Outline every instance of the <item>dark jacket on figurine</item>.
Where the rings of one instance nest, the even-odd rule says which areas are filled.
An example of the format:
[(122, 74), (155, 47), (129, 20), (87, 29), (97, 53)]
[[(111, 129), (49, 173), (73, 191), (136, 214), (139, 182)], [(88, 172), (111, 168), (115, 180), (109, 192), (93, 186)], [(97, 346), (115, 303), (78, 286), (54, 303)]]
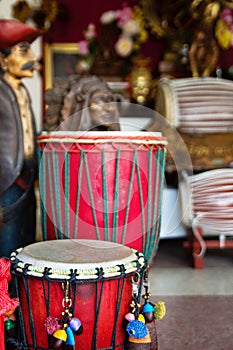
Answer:
[[(0, 196), (20, 177), (24, 163), (24, 156), (23, 133), (21, 118), (16, 96), (12, 88), (0, 76)], [(35, 154), (31, 162), (30, 169), (28, 169), (31, 173), (31, 183), (35, 180), (36, 158), (36, 151)], [(34, 115), (31, 107), (32, 124), (35, 136), (34, 143), (36, 142), (36, 131)], [(34, 149), (36, 150), (36, 143)]]

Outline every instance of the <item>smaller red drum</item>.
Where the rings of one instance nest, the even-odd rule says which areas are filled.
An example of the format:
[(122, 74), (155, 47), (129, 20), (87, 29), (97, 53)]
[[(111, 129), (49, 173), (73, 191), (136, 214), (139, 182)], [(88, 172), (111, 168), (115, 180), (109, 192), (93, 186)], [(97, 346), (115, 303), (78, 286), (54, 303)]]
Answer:
[[(11, 254), (13, 285), (20, 302), (17, 312), (19, 349), (26, 343), (30, 349), (46, 349), (51, 348), (51, 341), (54, 342), (56, 331), (53, 324), (56, 319), (56, 328), (68, 311), (70, 319), (78, 322), (82, 330), (81, 334), (74, 333), (74, 349), (80, 350), (103, 349), (124, 349), (126, 338), (126, 332), (123, 326), (124, 315), (128, 312), (132, 298), (132, 280), (136, 276), (142, 282), (146, 264), (143, 254), (125, 246), (113, 242), (89, 240), (51, 240), (32, 244)], [(73, 345), (71, 340), (69, 345)]]

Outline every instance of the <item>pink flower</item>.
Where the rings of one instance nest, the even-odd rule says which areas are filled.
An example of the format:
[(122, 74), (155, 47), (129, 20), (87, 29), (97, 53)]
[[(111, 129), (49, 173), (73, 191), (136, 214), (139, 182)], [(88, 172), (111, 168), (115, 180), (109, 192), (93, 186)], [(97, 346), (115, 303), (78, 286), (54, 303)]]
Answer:
[(230, 26), (231, 24), (232, 26), (233, 20), (233, 11), (230, 9), (225, 8), (225, 10), (224, 8), (221, 14), (221, 18), (226, 24)]
[(122, 9), (118, 10), (117, 11), (117, 18), (118, 26), (121, 27), (125, 25), (128, 21), (132, 19), (132, 14), (133, 12), (131, 7), (125, 5)]
[(82, 40), (80, 41), (79, 41), (77, 45), (78, 47), (78, 53), (82, 55), (87, 55), (89, 52), (88, 45), (88, 41), (86, 40)]
[(90, 39), (98, 37), (97, 36), (96, 31), (96, 27), (94, 23), (89, 23), (89, 24), (86, 31), (85, 30), (84, 36), (86, 40), (90, 40)]

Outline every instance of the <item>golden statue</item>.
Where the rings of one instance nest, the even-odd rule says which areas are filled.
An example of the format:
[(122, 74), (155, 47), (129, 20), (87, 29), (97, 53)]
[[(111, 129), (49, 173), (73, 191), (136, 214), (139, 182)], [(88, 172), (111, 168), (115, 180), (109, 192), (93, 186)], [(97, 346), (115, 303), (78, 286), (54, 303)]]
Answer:
[(189, 56), (191, 72), (193, 77), (203, 77), (210, 76), (212, 72), (215, 68), (218, 61), (219, 53), (219, 49), (216, 41), (214, 35), (214, 28), (215, 22), (220, 12), (221, 6), (220, 1), (204, 0), (194, 0), (191, 5), (191, 10), (192, 16), (196, 24), (194, 32), (194, 36), (189, 52)]

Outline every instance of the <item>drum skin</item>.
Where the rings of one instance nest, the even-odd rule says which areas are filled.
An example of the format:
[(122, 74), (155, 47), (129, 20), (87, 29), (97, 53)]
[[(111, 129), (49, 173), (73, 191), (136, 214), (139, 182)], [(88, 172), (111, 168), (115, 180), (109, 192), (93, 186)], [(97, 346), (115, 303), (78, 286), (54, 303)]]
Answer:
[(166, 146), (166, 139), (159, 133), (151, 133), (141, 132), (133, 133), (115, 132), (103, 133), (99, 132), (81, 133), (67, 133), (55, 132), (50, 134), (45, 134), (38, 137), (38, 144), (40, 152), (40, 189), (42, 201), (42, 223), (44, 240), (70, 238), (106, 240), (126, 245), (144, 253), (148, 261), (153, 257), (158, 240), (160, 226), (161, 204), (161, 197), (164, 179), (163, 175), (165, 163)]
[[(25, 337), (29, 348), (35, 349), (39, 348), (44, 349), (49, 349), (49, 337), (45, 327), (45, 321), (48, 316), (62, 318), (64, 293), (61, 284), (68, 280), (67, 269), (71, 267), (70, 272), (75, 271), (75, 277), (68, 278), (71, 288), (71, 295), (73, 310), (73, 317), (79, 318), (82, 323), (83, 331), (81, 335), (75, 335), (75, 349), (79, 350), (96, 349), (123, 349), (126, 341), (126, 332), (123, 326), (124, 315), (128, 312), (132, 298), (132, 277), (135, 273), (142, 278), (143, 272), (146, 266), (145, 261), (142, 254), (138, 255), (129, 248), (109, 242), (104, 242), (111, 251), (106, 252), (106, 245), (102, 251), (98, 243), (92, 241), (91, 256), (89, 250), (85, 251), (85, 245), (88, 240), (62, 240), (56, 241), (39, 242), (25, 248), (16, 257), (12, 256), (12, 272), (13, 280), (17, 288), (17, 292), (20, 302), (19, 315), (20, 331), (19, 340)], [(103, 272), (108, 271), (105, 265), (110, 266), (108, 275), (105, 279), (100, 273), (98, 278), (90, 274), (91, 268), (87, 268), (90, 264), (99, 268), (103, 267)], [(119, 274), (114, 273), (117, 260), (119, 266), (122, 264), (126, 269), (125, 273)], [(67, 262), (64, 262), (64, 272), (60, 267), (62, 263), (62, 255), (60, 247), (67, 253)], [(43, 267), (47, 267), (46, 271), (52, 273), (59, 270), (59, 275), (50, 276), (45, 272), (41, 273)], [(72, 246), (70, 257), (77, 256), (78, 263), (69, 261), (69, 250)], [(58, 262), (51, 260), (48, 255), (52, 256), (56, 250), (58, 255)], [(41, 245), (44, 250), (44, 256), (40, 259)], [(77, 245), (77, 254), (73, 254), (74, 250), (72, 245)], [(42, 261), (47, 254), (48, 261)], [(108, 258), (112, 254), (112, 261)], [(27, 270), (29, 265), (33, 266)]]

